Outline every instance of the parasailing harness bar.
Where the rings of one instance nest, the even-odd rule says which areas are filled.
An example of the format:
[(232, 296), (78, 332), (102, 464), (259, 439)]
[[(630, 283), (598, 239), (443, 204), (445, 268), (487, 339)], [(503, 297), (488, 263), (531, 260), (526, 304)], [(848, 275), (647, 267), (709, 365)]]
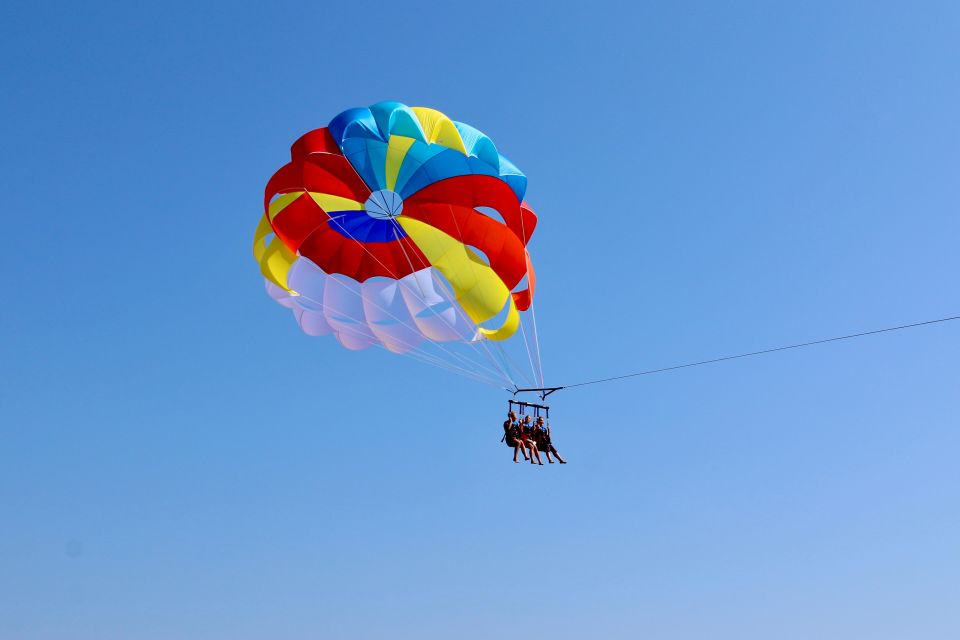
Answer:
[(517, 407), (517, 411), (520, 416), (523, 416), (527, 414), (527, 409), (531, 409), (533, 417), (540, 417), (542, 410), (544, 413), (544, 417), (549, 421), (549, 406), (526, 402), (524, 401), (508, 400), (508, 406), (510, 411), (513, 411), (515, 405)]
[(553, 392), (566, 388), (561, 386), (560, 387), (542, 388), (515, 388), (512, 392), (515, 397), (517, 393), (530, 392), (537, 392), (543, 400)]

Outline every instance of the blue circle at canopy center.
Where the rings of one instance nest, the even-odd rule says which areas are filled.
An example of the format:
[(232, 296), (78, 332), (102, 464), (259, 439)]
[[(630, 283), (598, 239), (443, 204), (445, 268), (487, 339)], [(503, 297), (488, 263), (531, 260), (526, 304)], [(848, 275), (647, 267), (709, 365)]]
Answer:
[(403, 206), (403, 201), (400, 195), (390, 190), (384, 189), (373, 192), (364, 204), (364, 208), (367, 214), (373, 218), (382, 220), (394, 218), (402, 214)]

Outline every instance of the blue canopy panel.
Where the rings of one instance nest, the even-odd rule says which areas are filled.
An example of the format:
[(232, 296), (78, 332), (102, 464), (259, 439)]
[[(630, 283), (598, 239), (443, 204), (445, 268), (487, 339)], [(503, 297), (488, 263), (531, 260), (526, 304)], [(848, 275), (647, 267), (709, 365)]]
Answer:
[(342, 143), (341, 147), (345, 157), (371, 191), (378, 191), (386, 188), (386, 161), (387, 143), (381, 140), (370, 138), (347, 138)]
[(338, 212), (329, 212), (330, 220), (327, 225), (342, 236), (364, 243), (373, 242), (389, 242), (408, 236), (401, 226), (391, 219), (380, 219), (372, 218), (364, 210), (353, 210)]
[(468, 155), (475, 156), (493, 167), (499, 170), (500, 164), (500, 156), (492, 140), (482, 132), (471, 126), (454, 120), (454, 124), (459, 133), (464, 144), (465, 149)]
[(525, 175), (511, 162), (506, 157), (499, 154), (500, 168), (500, 176), (511, 188), (517, 196), (518, 200), (523, 201), (527, 187), (528, 181)]
[(411, 109), (402, 103), (390, 101), (383, 101), (370, 106), (370, 110), (377, 124), (382, 139), (386, 140), (392, 135), (397, 135), (409, 137), (422, 141), (427, 140), (417, 117)]
[[(464, 155), (458, 151), (436, 145), (422, 145), (422, 143), (414, 143), (407, 155), (398, 178), (396, 191), (404, 198), (408, 198), (421, 189), (446, 178), (469, 175), (484, 175), (499, 177), (496, 169), (478, 158)], [(413, 154), (415, 148), (420, 146), (427, 147), (430, 151), (419, 156)]]
[(452, 121), (463, 143), (467, 156), (454, 149), (438, 144), (428, 144), (421, 124), (415, 113), (408, 107), (399, 102), (385, 101), (373, 105), (369, 108), (354, 108), (342, 112), (331, 121), (328, 128), (344, 155), (370, 189), (376, 191), (386, 188), (386, 156), (389, 138), (393, 135), (404, 136), (416, 140), (405, 155), (393, 190), (405, 198), (433, 182), (447, 178), (466, 175), (488, 175), (501, 178), (522, 202), (527, 186), (527, 178), (506, 157), (500, 154), (492, 140), (482, 132), (464, 123)]
[(378, 138), (383, 139), (379, 132), (376, 121), (368, 108), (354, 108), (343, 111), (332, 119), (327, 128), (338, 145), (342, 145), (343, 140), (348, 137), (369, 138)]
[(454, 121), (456, 127), (461, 136), (467, 153), (485, 162), (496, 170), (496, 174), (510, 186), (517, 196), (518, 200), (523, 201), (527, 185), (527, 180), (525, 176), (517, 167), (498, 151), (491, 139), (482, 132), (467, 124)]

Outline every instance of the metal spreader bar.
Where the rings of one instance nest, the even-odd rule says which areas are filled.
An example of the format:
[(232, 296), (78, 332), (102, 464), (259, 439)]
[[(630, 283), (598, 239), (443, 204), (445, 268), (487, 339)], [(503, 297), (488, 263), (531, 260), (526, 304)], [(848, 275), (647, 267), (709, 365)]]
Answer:
[(537, 392), (543, 400), (552, 393), (559, 390), (566, 388), (561, 386), (560, 387), (542, 388), (515, 388), (512, 392), (514, 396), (518, 393), (529, 392)]
[(543, 416), (549, 421), (549, 406), (522, 401), (508, 400), (508, 410), (513, 411), (515, 406), (517, 407), (517, 411), (520, 416), (526, 415), (528, 409), (532, 410), (532, 415), (538, 418), (543, 410)]

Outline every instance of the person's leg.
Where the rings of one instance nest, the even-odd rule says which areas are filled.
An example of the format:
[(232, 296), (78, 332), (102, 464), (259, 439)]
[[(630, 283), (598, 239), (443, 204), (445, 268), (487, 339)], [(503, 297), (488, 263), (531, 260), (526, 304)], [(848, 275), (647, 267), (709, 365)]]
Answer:
[(543, 464), (540, 458), (539, 451), (535, 443), (531, 443), (531, 454), (536, 457), (536, 464), (542, 465)]
[(552, 458), (551, 457), (551, 451), (549, 446), (547, 446), (544, 450), (548, 463), (552, 464), (554, 463)]
[(528, 459), (526, 453), (523, 449), (522, 443), (518, 439), (514, 444), (514, 451), (513, 460), (515, 463), (518, 462), (517, 458), (518, 452), (523, 454), (524, 460)]
[(566, 461), (564, 460), (553, 446), (554, 445), (550, 445), (550, 449), (554, 455), (561, 464), (566, 464)]

